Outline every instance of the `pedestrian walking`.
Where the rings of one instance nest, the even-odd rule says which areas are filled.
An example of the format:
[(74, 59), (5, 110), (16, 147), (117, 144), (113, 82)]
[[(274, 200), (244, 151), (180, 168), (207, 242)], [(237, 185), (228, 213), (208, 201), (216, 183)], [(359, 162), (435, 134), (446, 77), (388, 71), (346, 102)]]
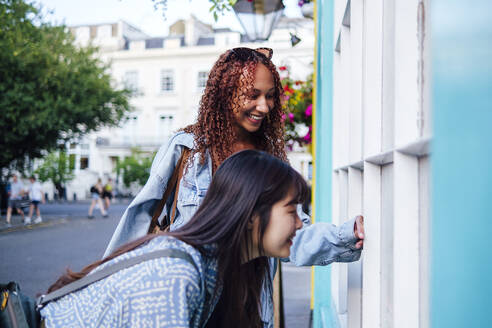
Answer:
[(16, 174), (12, 174), (12, 180), (10, 186), (10, 190), (8, 194), (9, 199), (8, 200), (8, 204), (6, 220), (7, 226), (10, 227), (11, 225), (11, 220), (12, 210), (15, 209), (17, 213), (21, 215), (24, 222), (25, 216), (20, 203), (25, 192), (23, 183), (18, 180), (18, 176)]
[[(245, 149), (262, 150), (286, 162), (287, 158), (285, 151), (283, 113), (281, 103), (283, 92), (278, 72), (271, 60), (273, 50), (265, 48), (254, 49), (246, 48), (233, 48), (222, 54), (211, 69), (200, 105), (196, 122), (173, 135), (167, 143), (161, 147), (154, 159), (148, 181), (126, 210), (119, 223), (106, 250), (106, 256), (122, 245), (143, 236), (154, 229), (151, 225), (153, 215), (159, 214), (157, 210), (163, 209), (158, 218), (162, 226), (164, 222), (171, 223), (170, 230), (174, 231), (188, 222), (203, 201), (205, 194), (218, 167), (228, 156)], [(310, 224), (310, 217), (302, 211), (302, 206), (297, 206), (298, 214), (304, 224), (291, 245), (289, 260), (298, 265), (326, 265), (334, 261), (343, 262), (357, 261), (360, 257), (363, 241), (363, 221), (361, 216), (348, 221), (338, 227), (331, 224), (323, 223)], [(265, 286), (262, 290), (261, 314), (265, 327), (273, 327), (273, 302), (272, 289)], [(269, 265), (272, 278), (276, 271), (277, 261), (270, 259)], [(224, 315), (218, 306), (214, 316)], [(237, 202), (232, 202), (229, 206), (236, 206)], [(163, 199), (169, 194), (169, 200)]]
[(111, 178), (108, 178), (107, 182), (106, 183), (103, 188), (103, 197), (105, 210), (108, 211), (113, 197), (113, 182)]
[(103, 203), (101, 199), (103, 192), (103, 187), (102, 182), (100, 178), (98, 178), (97, 183), (91, 187), (90, 191), (91, 193), (91, 203), (89, 207), (88, 216), (89, 220), (94, 218), (93, 213), (93, 211), (96, 205), (97, 205), (103, 217), (104, 218), (108, 217), (108, 215), (104, 208), (104, 207)]
[(260, 294), (264, 282), (271, 286), (268, 257), (285, 258), (289, 256), (293, 238), (302, 225), (296, 209), (307, 198), (308, 188), (301, 175), (283, 161), (262, 151), (246, 150), (227, 158), (216, 172), (201, 205), (189, 222), (174, 231), (151, 234), (125, 245), (106, 258), (88, 266), (78, 273), (67, 271), (47, 292), (52, 292), (87, 275), (92, 275), (114, 264), (143, 255), (162, 250), (172, 250), (182, 255), (177, 257), (158, 257), (126, 268), (46, 305), (40, 312), (45, 327), (64, 327), (68, 324), (73, 327), (204, 327), (220, 298), (228, 307), (220, 326), (254, 328), (263, 326), (260, 310)]
[(33, 223), (37, 224), (42, 222), (42, 219), (39, 207), (40, 202), (45, 203), (44, 194), (41, 185), (34, 176), (30, 176), (30, 182), (31, 184), (29, 188), (30, 205), (29, 209), (29, 213), (25, 220), (25, 224), (30, 224), (32, 216), (35, 209), (37, 217), (33, 221)]

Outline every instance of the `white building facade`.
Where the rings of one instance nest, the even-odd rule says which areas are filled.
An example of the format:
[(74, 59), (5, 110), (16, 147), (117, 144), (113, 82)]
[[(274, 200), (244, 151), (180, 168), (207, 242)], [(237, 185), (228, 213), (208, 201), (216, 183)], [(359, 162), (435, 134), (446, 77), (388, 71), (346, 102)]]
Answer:
[[(124, 22), (91, 26), (70, 27), (78, 43), (83, 46), (90, 43), (99, 46), (101, 59), (111, 64), (111, 73), (117, 85), (126, 86), (134, 90), (136, 95), (130, 101), (133, 110), (118, 128), (104, 128), (87, 136), (81, 142), (69, 146), (69, 153), (75, 157), (76, 168), (76, 178), (67, 187), (67, 198), (85, 199), (90, 186), (99, 178), (116, 177), (115, 169), (117, 161), (131, 154), (131, 149), (136, 147), (150, 153), (155, 151), (177, 130), (195, 121), (200, 101), (210, 69), (221, 53), (238, 46), (255, 48), (265, 46), (274, 49), (273, 61), (276, 65), (289, 67), (292, 77), (304, 80), (312, 71), (314, 40), (314, 28), (312, 20), (300, 18), (281, 18), (267, 43), (250, 43), (241, 34), (227, 29), (214, 29), (193, 17), (176, 22), (170, 27), (169, 36), (160, 38), (151, 38), (132, 26)], [(310, 154), (301, 151), (290, 153), (291, 163), (307, 176), (311, 159)], [(291, 33), (296, 34), (302, 41), (294, 47), (291, 44)]]

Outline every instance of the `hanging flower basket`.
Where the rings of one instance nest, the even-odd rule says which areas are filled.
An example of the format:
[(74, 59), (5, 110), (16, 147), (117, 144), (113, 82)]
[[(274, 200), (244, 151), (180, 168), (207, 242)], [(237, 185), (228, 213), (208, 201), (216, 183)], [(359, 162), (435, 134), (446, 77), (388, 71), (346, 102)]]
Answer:
[(313, 79), (313, 75), (308, 76), (306, 81), (291, 79), (289, 72), (288, 67), (284, 66), (280, 66), (281, 83), (284, 90), (284, 95), (283, 104), (284, 114), (282, 118), (285, 124), (285, 138), (286, 144), (289, 150), (293, 150), (297, 146), (301, 147), (308, 146), (312, 143), (312, 118), (313, 110), (312, 105)]

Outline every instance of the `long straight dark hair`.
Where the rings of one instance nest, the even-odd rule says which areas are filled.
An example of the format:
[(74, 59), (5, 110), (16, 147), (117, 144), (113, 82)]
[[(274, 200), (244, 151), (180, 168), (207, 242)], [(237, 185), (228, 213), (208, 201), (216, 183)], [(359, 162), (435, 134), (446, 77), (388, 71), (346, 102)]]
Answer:
[[(218, 277), (223, 286), (221, 301), (214, 316), (214, 324), (218, 327), (263, 327), (260, 315), (260, 295), (263, 283), (271, 285), (268, 260), (260, 243), (259, 247), (260, 257), (245, 263), (244, 259), (250, 257), (248, 253), (251, 248), (251, 224), (255, 218), (259, 218), (258, 240), (262, 241), (265, 230), (269, 222), (272, 206), (293, 191), (293, 202), (301, 203), (308, 197), (308, 187), (302, 176), (286, 163), (275, 157), (264, 152), (255, 150), (244, 150), (231, 156), (220, 165), (212, 180), (204, 200), (190, 221), (181, 228), (171, 232), (147, 235), (120, 248), (107, 257), (86, 267), (79, 274), (69, 270), (50, 287), (48, 293), (84, 276), (99, 265), (135, 248), (160, 235), (172, 236), (198, 249), (202, 255), (217, 258), (218, 264)], [(213, 251), (203, 246), (211, 244), (218, 245)]]

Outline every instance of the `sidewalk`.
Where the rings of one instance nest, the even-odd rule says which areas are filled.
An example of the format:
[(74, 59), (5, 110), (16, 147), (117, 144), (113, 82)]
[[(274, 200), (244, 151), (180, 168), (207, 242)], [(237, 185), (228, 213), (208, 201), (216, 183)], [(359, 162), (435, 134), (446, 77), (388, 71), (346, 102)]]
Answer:
[[(1, 215), (0, 220), (0, 233), (4, 233), (29, 229), (34, 229), (40, 227), (54, 225), (52, 224), (64, 223), (74, 219), (87, 219), (87, 212), (91, 201), (89, 200), (80, 200), (76, 202), (50, 202), (40, 206), (43, 223), (24, 225), (21, 215), (12, 215), (11, 222), (11, 227), (8, 227), (6, 223), (6, 214)], [(121, 216), (131, 200), (127, 199), (118, 199), (112, 203), (109, 212), (110, 217), (121, 217)], [(101, 216), (99, 210), (96, 209), (94, 212), (97, 220)]]
[(46, 226), (50, 226), (55, 224), (68, 222), (69, 218), (67, 215), (63, 216), (42, 216), (43, 221), (37, 224), (32, 223), (27, 225), (24, 224), (20, 215), (12, 215), (11, 220), (11, 227), (7, 226), (6, 219), (5, 215), (3, 215), (0, 220), (0, 234), (5, 233), (17, 231), (37, 228)]
[(311, 288), (311, 267), (297, 267), (291, 263), (282, 263), (283, 292), (284, 300), (284, 310), (285, 328), (309, 328), (310, 322), (310, 310)]

